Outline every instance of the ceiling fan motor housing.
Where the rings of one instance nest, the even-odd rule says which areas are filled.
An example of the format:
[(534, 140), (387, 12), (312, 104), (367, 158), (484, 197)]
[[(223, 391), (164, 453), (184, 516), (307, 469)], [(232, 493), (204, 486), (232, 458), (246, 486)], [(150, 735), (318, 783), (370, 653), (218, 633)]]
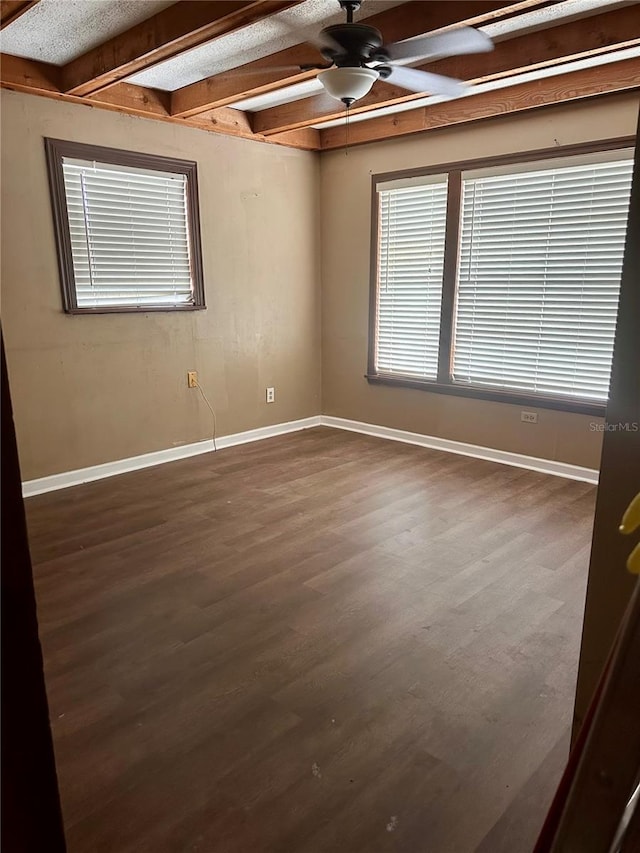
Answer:
[(371, 62), (378, 61), (384, 61), (387, 57), (382, 49), (383, 43), (382, 35), (376, 28), (362, 24), (349, 23), (329, 26), (322, 30), (322, 34), (327, 36), (328, 45), (321, 49), (323, 56), (339, 67), (362, 67)]

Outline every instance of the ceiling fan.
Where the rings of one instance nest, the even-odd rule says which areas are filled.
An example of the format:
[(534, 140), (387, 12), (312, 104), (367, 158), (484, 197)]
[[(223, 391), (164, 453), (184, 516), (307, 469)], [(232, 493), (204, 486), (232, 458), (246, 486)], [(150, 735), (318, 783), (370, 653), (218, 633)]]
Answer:
[(329, 26), (323, 29), (317, 38), (308, 40), (318, 48), (328, 64), (309, 64), (299, 66), (301, 70), (320, 69), (319, 79), (328, 94), (349, 108), (355, 101), (365, 96), (378, 79), (386, 80), (412, 92), (451, 96), (459, 96), (466, 90), (462, 82), (445, 76), (395, 64), (396, 61), (434, 60), (447, 56), (491, 51), (494, 47), (491, 39), (480, 31), (466, 27), (386, 45), (379, 30), (366, 24), (353, 22), (353, 13), (361, 7), (361, 0), (337, 0), (347, 15), (346, 23)]

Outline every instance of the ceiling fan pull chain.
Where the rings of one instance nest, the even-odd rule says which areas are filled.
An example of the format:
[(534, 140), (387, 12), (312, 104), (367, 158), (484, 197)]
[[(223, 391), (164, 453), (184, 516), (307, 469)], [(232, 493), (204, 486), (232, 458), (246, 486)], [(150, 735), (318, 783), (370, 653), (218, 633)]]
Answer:
[(345, 156), (348, 156), (349, 142), (349, 128), (350, 108), (350, 104), (346, 102), (345, 106), (346, 112), (346, 125), (345, 123), (346, 132)]

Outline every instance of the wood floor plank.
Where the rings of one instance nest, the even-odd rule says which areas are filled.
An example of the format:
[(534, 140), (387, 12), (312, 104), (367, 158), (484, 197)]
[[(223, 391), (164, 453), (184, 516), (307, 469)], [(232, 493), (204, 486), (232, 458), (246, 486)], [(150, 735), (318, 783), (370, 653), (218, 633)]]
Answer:
[(497, 464), (325, 428), (317, 428), (31, 498), (27, 508), (54, 741), (70, 853), (497, 853), (528, 853), (564, 760), (574, 692), (595, 492), (594, 486)]

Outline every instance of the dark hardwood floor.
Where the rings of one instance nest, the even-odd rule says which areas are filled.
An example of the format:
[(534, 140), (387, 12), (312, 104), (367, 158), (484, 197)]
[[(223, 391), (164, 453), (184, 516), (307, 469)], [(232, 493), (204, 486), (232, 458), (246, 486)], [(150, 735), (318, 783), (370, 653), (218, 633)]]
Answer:
[(588, 484), (325, 428), (320, 428), (193, 458), (30, 499), (27, 508), (59, 780), (70, 853), (473, 853), (529, 853), (567, 755), (595, 494)]

